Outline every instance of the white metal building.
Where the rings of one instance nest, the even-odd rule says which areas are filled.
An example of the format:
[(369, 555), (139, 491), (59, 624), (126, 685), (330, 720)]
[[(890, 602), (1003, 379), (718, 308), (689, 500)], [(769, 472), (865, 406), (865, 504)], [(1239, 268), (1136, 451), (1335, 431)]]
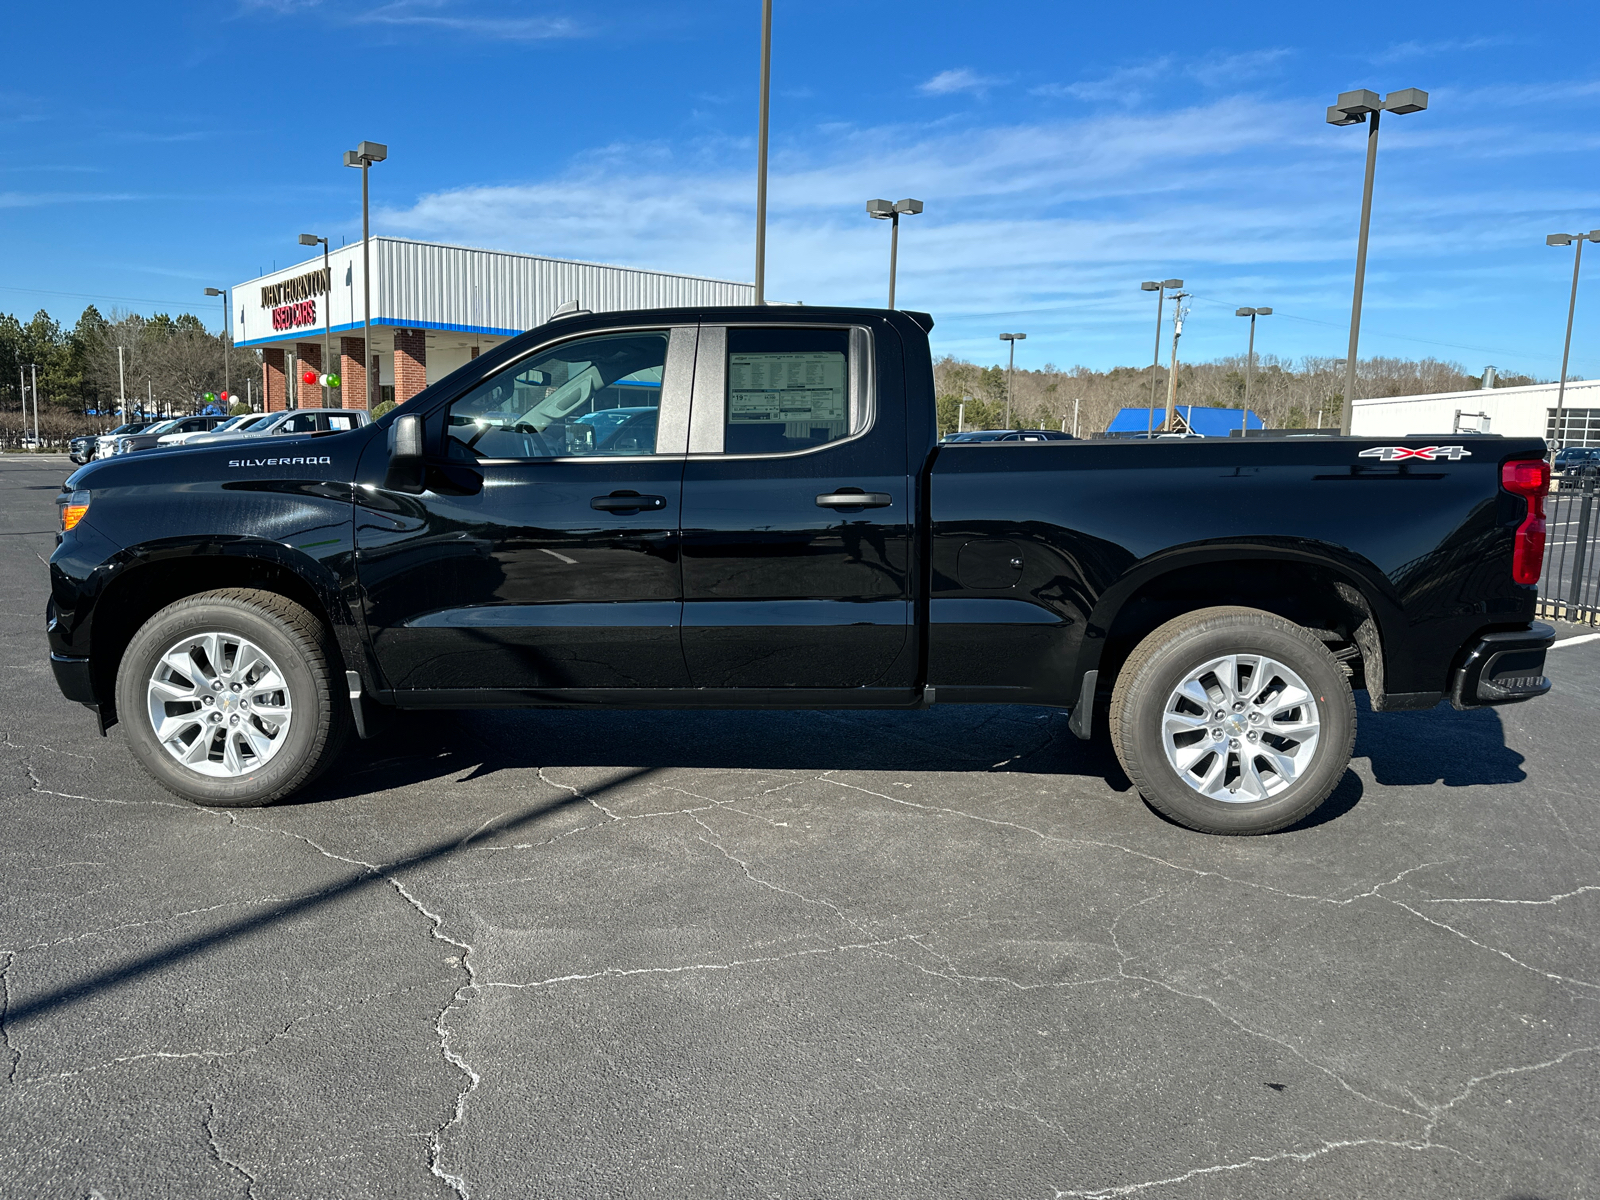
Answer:
[[(1512, 436), (1541, 437), (1553, 444), (1557, 443), (1555, 423), (1558, 384), (1550, 383), (1515, 387), (1410, 396), (1355, 400), (1353, 408), (1352, 433), (1361, 436), (1391, 437), (1444, 434), (1468, 430)], [(1567, 382), (1563, 406), (1561, 446), (1600, 446), (1600, 380)]]
[[(754, 303), (754, 284), (376, 236), (370, 241), (372, 348), (363, 350), (363, 259), (361, 242), (331, 250), (326, 271), (321, 255), (235, 286), (229, 299), (235, 345), (262, 348), (265, 361), (261, 391), (269, 411), (287, 406), (286, 382), (293, 379), (299, 406), (330, 404), (365, 407), (365, 371), (375, 358), (383, 397), (404, 400), (487, 349), (547, 320), (554, 311), (570, 302), (595, 312), (643, 308)], [(330, 395), (302, 380), (304, 372), (330, 369), (342, 377), (344, 386)]]

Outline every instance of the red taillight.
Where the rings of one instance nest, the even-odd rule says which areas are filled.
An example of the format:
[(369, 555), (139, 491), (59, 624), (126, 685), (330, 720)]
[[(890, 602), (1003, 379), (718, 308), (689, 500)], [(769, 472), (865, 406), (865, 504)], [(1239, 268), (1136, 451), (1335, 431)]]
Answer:
[(1502, 465), (1501, 485), (1508, 491), (1525, 498), (1528, 510), (1515, 534), (1513, 559), (1513, 579), (1519, 584), (1532, 585), (1537, 583), (1541, 574), (1546, 538), (1544, 502), (1550, 484), (1550, 465), (1545, 459), (1508, 461)]

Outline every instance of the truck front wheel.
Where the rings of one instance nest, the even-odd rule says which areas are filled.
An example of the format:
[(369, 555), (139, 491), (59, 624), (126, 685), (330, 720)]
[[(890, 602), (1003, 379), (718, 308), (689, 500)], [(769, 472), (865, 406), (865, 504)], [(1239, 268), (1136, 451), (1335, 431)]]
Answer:
[(1324, 802), (1344, 773), (1354, 744), (1355, 710), (1351, 687), (1338, 663), (1322, 642), (1302, 627), (1271, 614), (1247, 608), (1219, 607), (1190, 612), (1157, 628), (1138, 645), (1117, 676), (1110, 711), (1110, 734), (1119, 760), (1146, 801), (1174, 821), (1201, 832), (1242, 835), (1274, 832), (1305, 818)]
[(338, 756), (351, 716), (334, 689), (332, 659), (336, 652), (322, 623), (301, 605), (274, 593), (242, 588), (219, 590), (185, 598), (159, 611), (139, 629), (124, 653), (117, 675), (117, 707), (130, 747), (145, 769), (167, 789), (202, 806), (249, 807), (270, 803), (303, 787)]

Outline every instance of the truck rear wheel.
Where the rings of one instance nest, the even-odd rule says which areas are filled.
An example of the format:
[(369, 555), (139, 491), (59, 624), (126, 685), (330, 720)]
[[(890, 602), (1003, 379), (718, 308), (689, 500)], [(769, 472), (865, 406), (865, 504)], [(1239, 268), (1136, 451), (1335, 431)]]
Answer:
[(336, 758), (346, 737), (351, 714), (335, 688), (332, 664), (336, 652), (323, 625), (306, 608), (278, 594), (251, 589), (225, 589), (188, 597), (161, 610), (141, 627), (126, 649), (117, 676), (117, 706), (131, 748), (145, 769), (167, 789), (202, 806), (257, 807), (286, 796), (307, 784)]
[(1242, 835), (1270, 833), (1304, 819), (1326, 800), (1348, 766), (1356, 729), (1352, 689), (1337, 661), (1320, 640), (1300, 626), (1268, 613), (1248, 608), (1218, 607), (1188, 613), (1157, 628), (1138, 645), (1117, 677), (1110, 709), (1110, 734), (1120, 762), (1146, 801), (1174, 821), (1201, 832)]

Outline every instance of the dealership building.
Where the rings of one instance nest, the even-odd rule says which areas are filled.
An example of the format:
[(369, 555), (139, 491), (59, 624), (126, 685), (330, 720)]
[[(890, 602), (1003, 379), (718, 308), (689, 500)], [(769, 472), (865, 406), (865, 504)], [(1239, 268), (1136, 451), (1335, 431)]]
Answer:
[[(1462, 432), (1491, 433), (1519, 437), (1538, 437), (1557, 445), (1556, 423), (1558, 384), (1553, 383), (1411, 396), (1358, 399), (1353, 404), (1352, 434), (1369, 437), (1429, 436)], [(1562, 403), (1560, 446), (1600, 446), (1600, 381), (1568, 381)]]
[[(754, 284), (376, 236), (370, 240), (372, 347), (365, 346), (362, 243), (343, 246), (315, 259), (236, 285), (230, 295), (234, 345), (262, 350), (261, 406), (267, 411), (322, 405), (366, 408), (368, 370), (376, 372), (380, 398), (404, 401), (486, 350), (545, 321), (567, 305), (596, 312), (650, 308), (753, 304)], [(303, 380), (306, 372), (338, 374), (342, 387), (328, 390)]]

